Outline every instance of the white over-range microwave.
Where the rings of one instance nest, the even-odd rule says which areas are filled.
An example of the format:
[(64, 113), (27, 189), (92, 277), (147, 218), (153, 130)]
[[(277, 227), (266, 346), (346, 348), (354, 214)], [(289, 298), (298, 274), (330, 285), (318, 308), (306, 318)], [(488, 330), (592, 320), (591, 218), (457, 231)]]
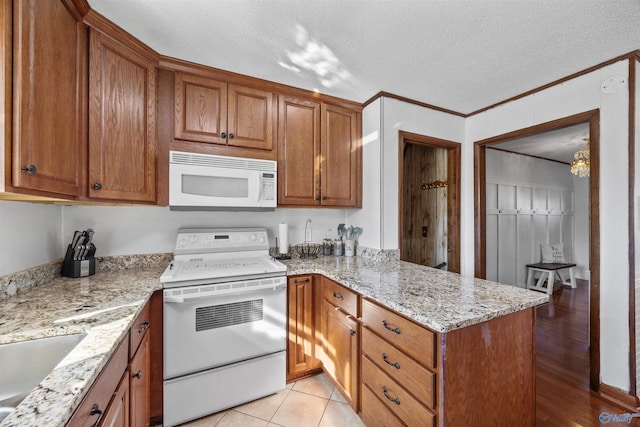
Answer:
[(169, 205), (172, 210), (230, 210), (234, 211), (247, 210), (274, 210), (277, 203), (277, 161), (200, 154), (174, 151), (170, 151), (169, 176)]

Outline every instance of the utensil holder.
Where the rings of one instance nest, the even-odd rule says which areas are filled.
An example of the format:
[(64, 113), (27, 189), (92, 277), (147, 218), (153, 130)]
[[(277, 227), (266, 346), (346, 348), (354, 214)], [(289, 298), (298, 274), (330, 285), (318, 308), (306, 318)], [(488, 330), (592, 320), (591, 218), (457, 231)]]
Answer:
[(95, 258), (92, 256), (83, 260), (77, 260), (73, 259), (74, 252), (72, 246), (68, 245), (61, 269), (61, 276), (76, 278), (90, 276), (95, 274)]
[(353, 257), (355, 254), (355, 241), (352, 239), (346, 239), (344, 243), (344, 255), (347, 257)]

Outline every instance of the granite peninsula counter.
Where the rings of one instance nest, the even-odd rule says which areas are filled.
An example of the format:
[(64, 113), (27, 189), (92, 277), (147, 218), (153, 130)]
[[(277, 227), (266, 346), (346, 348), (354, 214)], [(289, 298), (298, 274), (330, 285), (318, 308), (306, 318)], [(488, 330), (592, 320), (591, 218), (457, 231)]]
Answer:
[(458, 274), (401, 261), (389, 260), (372, 260), (359, 257), (321, 257), (317, 259), (296, 259), (284, 261), (288, 268), (287, 275), (312, 274), (321, 274), (359, 293), (364, 297), (380, 303), (438, 332), (448, 332), (542, 304), (549, 300), (546, 294), (475, 278), (467, 278)]

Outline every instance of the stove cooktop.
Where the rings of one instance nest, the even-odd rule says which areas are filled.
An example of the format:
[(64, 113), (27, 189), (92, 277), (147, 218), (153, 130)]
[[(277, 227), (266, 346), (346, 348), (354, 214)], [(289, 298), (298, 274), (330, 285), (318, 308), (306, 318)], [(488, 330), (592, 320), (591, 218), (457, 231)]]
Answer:
[(174, 255), (174, 259), (160, 278), (165, 288), (172, 287), (236, 281), (252, 278), (262, 278), (286, 275), (286, 266), (272, 258), (268, 254), (268, 245), (266, 229), (251, 228), (247, 229), (181, 229), (178, 233)]

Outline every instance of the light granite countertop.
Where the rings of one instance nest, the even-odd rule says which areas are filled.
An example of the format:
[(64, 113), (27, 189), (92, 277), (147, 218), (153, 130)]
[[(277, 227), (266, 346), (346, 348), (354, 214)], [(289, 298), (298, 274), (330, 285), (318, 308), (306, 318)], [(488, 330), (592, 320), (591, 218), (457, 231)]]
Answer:
[(0, 344), (54, 336), (82, 333), (88, 334), (21, 403), (1, 424), (3, 426), (64, 426), (123, 338), (138, 314), (155, 290), (163, 288), (159, 278), (165, 267), (146, 268), (109, 271), (101, 271), (92, 276), (78, 279), (60, 277), (0, 301)]
[[(35, 425), (62, 426), (67, 422), (153, 292), (163, 288), (159, 278), (169, 259), (166, 255), (157, 259), (146, 258), (138, 259), (121, 258), (116, 261), (127, 265), (113, 265), (111, 269), (101, 269), (94, 276), (76, 279), (58, 277), (31, 289), (21, 290), (0, 300), (0, 344), (69, 334), (84, 333), (88, 334), (16, 409), (12, 414), (1, 423), (2, 427)], [(322, 256), (314, 260), (287, 259), (288, 275), (309, 274), (321, 274), (438, 332), (447, 332), (547, 302), (549, 298), (543, 294), (479, 279), (465, 278), (457, 274), (382, 257), (378, 258)], [(145, 268), (130, 268), (134, 265), (140, 265)]]
[(462, 277), (458, 274), (397, 260), (366, 259), (361, 257), (345, 257), (321, 256), (316, 259), (297, 259), (281, 261), (288, 266), (288, 275), (309, 274), (321, 274), (361, 294), (365, 297), (378, 302), (438, 332), (444, 333), (542, 304), (548, 301), (548, 296), (538, 292), (480, 279)]

